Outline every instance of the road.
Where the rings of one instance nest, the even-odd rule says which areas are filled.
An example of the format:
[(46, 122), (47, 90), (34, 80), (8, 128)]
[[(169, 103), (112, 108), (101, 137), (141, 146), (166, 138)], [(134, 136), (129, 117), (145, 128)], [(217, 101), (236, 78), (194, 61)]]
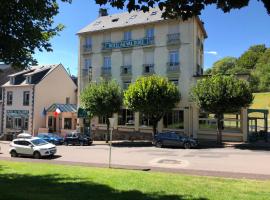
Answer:
[[(225, 174), (222, 176), (235, 177), (266, 177), (270, 179), (270, 151), (254, 150), (244, 150), (232, 148), (220, 148), (198, 149), (176, 149), (149, 147), (112, 147), (112, 166), (127, 166), (145, 169), (160, 169), (160, 171), (183, 172), (206, 172), (214, 174)], [(80, 163), (86, 165), (107, 166), (108, 158), (109, 146), (105, 144), (94, 144), (91, 146), (58, 146), (56, 159), (50, 160), (46, 160), (46, 162)], [(8, 153), (9, 145), (6, 143), (0, 143), (1, 149), (0, 159), (11, 158)], [(25, 161), (34, 161), (34, 159), (26, 158)], [(193, 173), (196, 174), (204, 174), (202, 173)]]

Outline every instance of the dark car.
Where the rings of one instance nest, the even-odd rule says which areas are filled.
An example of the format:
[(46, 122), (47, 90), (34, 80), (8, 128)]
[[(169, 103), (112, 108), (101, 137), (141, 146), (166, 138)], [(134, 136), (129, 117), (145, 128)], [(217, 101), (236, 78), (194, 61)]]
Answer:
[(64, 139), (56, 134), (48, 133), (40, 133), (36, 136), (50, 143), (57, 145), (62, 145), (64, 143)]
[(168, 146), (175, 147), (182, 147), (186, 149), (193, 148), (198, 146), (198, 142), (194, 139), (184, 135), (176, 133), (177, 132), (166, 132), (162, 133), (159, 133), (154, 136), (153, 144), (158, 147)]
[(80, 146), (87, 145), (91, 145), (93, 141), (91, 137), (88, 135), (83, 134), (76, 132), (71, 132), (73, 133), (69, 133), (65, 136), (64, 140), (64, 144), (67, 145), (82, 145)]

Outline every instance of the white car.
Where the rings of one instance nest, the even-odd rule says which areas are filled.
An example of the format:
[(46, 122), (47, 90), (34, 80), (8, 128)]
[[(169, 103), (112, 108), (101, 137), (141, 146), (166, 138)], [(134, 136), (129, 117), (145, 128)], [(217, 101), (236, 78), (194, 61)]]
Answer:
[(53, 144), (46, 142), (46, 141), (36, 137), (31, 137), (33, 138), (24, 138), (14, 139), (10, 144), (11, 147), (9, 151), (11, 157), (16, 157), (20, 155), (31, 156), (32, 156), (37, 159), (38, 159), (45, 156), (53, 156), (56, 152), (56, 146)]

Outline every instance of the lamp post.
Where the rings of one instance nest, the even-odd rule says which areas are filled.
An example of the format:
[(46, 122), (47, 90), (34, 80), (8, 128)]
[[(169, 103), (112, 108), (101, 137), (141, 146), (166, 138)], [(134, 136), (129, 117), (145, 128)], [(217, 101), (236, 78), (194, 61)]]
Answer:
[(110, 126), (110, 141), (109, 156), (109, 168), (111, 168), (111, 154), (112, 140), (112, 134), (114, 126), (115, 118), (109, 118)]

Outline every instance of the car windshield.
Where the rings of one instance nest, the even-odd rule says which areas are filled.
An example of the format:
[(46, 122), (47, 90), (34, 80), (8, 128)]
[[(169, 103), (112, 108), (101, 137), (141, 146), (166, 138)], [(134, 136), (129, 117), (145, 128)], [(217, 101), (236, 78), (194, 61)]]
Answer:
[(35, 146), (39, 146), (44, 145), (49, 143), (44, 140), (40, 139), (35, 139), (31, 141)]

